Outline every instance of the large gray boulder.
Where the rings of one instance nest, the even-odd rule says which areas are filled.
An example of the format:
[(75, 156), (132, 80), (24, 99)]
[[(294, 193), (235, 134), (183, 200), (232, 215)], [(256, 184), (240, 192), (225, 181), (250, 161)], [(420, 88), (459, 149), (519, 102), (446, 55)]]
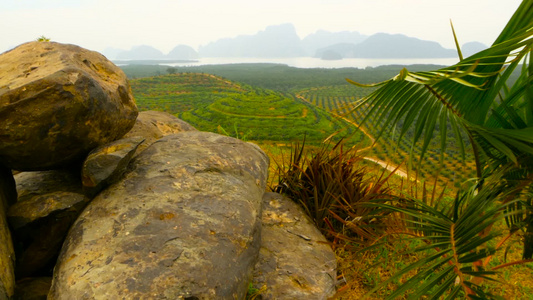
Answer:
[(101, 54), (72, 45), (49, 42), (28, 42), (0, 55), (0, 69), (3, 73), (0, 77), (0, 129), (2, 140), (0, 144), (0, 163), (15, 170), (43, 170), (65, 166), (80, 159), (95, 147), (116, 140), (128, 132), (133, 125), (138, 113), (126, 76), (121, 70)]
[(299, 206), (288, 198), (276, 193), (265, 193), (263, 200), (262, 231), (262, 240), (259, 259), (255, 268), (253, 282), (255, 287), (259, 289), (266, 287), (261, 293), (262, 299), (302, 299), (317, 300), (326, 299), (335, 293), (336, 279), (336, 256), (324, 237)]
[(257, 146), (232, 138), (211, 133), (191, 131), (164, 137), (153, 144), (139, 155), (131, 164), (123, 179), (101, 192), (87, 207), (72, 227), (63, 247), (54, 272), (54, 277), (49, 299), (110, 299), (114, 298), (143, 299), (242, 299), (252, 278), (252, 271), (260, 248), (261, 212), (261, 203), (266, 184), (268, 165), (268, 158)]
[(8, 299), (13, 296), (15, 286), (14, 265), (15, 255), (11, 236), (6, 219), (6, 213), (9, 205), (15, 202), (17, 197), (14, 179), (10, 170), (0, 165), (0, 300)]

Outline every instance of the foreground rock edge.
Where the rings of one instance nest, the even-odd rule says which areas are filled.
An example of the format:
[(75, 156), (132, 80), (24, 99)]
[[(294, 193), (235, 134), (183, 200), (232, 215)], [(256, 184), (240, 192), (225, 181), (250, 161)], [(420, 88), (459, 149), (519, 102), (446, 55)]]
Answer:
[(240, 299), (246, 292), (259, 251), (261, 223), (261, 200), (265, 189), (269, 158), (255, 145), (231, 138), (210, 133), (192, 131), (164, 137), (145, 150), (133, 161), (130, 169), (123, 179), (99, 194), (81, 215), (71, 229), (55, 269), (52, 288), (48, 299), (72, 299), (117, 297), (158, 297), (172, 299), (183, 297), (195, 297), (199, 299)]
[(253, 281), (254, 287), (258, 289), (263, 300), (274, 299), (326, 299), (334, 294), (336, 289), (336, 256), (323, 235), (299, 206), (290, 199), (279, 194), (270, 192), (264, 194), (263, 201), (262, 226), (262, 240), (259, 258), (254, 270), (254, 277)]

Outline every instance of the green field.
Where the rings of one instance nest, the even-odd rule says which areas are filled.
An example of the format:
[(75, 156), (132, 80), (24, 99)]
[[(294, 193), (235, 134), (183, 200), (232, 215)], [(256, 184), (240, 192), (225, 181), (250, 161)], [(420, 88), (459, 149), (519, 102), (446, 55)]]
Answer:
[[(233, 81), (257, 87), (283, 92), (288, 92), (293, 93), (303, 89), (317, 87), (344, 85), (349, 86), (345, 79), (349, 78), (356, 81), (364, 83), (372, 83), (388, 79), (396, 75), (404, 66), (395, 65), (361, 69), (355, 68), (327, 69), (322, 68), (308, 69), (296, 68), (285, 65), (277, 64), (258, 63), (256, 64), (237, 64), (197, 66), (172, 68), (162, 65), (131, 65), (121, 66), (122, 69), (130, 79), (166, 75), (170, 72), (185, 73), (203, 73), (215, 75)], [(408, 66), (409, 70), (417, 71), (432, 70), (436, 68), (436, 65), (414, 65)]]
[[(147, 66), (135, 65), (122, 67), (130, 78), (156, 74), (162, 75), (131, 79), (132, 89), (139, 109), (165, 111), (175, 115), (201, 130), (226, 134), (246, 140), (282, 145), (303, 140), (305, 135), (308, 142), (316, 145), (332, 134), (338, 133), (333, 140), (349, 136), (349, 144), (365, 148), (372, 142), (354, 126), (360, 123), (364, 110), (350, 111), (356, 101), (371, 93), (374, 89), (357, 87), (348, 83), (345, 78), (363, 82), (374, 82), (390, 78), (404, 66), (390, 66), (362, 69), (349, 68), (343, 69), (301, 69), (272, 64), (236, 64), (178, 68), (177, 74), (164, 74), (168, 66)], [(458, 186), (474, 175), (473, 166), (463, 164), (457, 147), (451, 147), (443, 154), (431, 148), (438, 148), (438, 144), (433, 144), (422, 162), (412, 165), (418, 177), (430, 180), (437, 174), (441, 185)], [(392, 130), (390, 135), (382, 136), (366, 155), (396, 165), (404, 163), (403, 170), (411, 147), (416, 153), (420, 151), (421, 144), (412, 145), (410, 139), (413, 133), (408, 132), (405, 139), (397, 143)], [(412, 70), (434, 69), (434, 65), (407, 66)], [(372, 136), (376, 130), (364, 125), (362, 129)], [(454, 141), (452, 130), (448, 130), (448, 139)], [(473, 161), (467, 157), (466, 161)]]
[(331, 114), (318, 107), (297, 98), (293, 95), (255, 87), (230, 81), (214, 75), (198, 73), (179, 73), (131, 80), (132, 90), (140, 110), (161, 110), (173, 114), (194, 126), (199, 130), (223, 133), (248, 140), (281, 144), (300, 141), (305, 138), (309, 144), (319, 144), (330, 135), (334, 134), (333, 141), (345, 138), (350, 145), (358, 144), (362, 147), (367, 146), (370, 140), (352, 124), (343, 120), (334, 118)]

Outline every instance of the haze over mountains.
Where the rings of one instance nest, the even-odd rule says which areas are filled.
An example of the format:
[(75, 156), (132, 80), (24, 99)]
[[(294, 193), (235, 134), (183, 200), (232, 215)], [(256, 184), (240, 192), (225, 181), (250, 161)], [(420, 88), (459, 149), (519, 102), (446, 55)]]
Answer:
[[(136, 60), (159, 60), (166, 59), (189, 60), (198, 59), (198, 54), (192, 47), (184, 45), (179, 45), (172, 49), (169, 53), (165, 55), (161, 51), (150, 46), (144, 45), (134, 47), (128, 51), (117, 51), (117, 49), (112, 49), (114, 52), (114, 57), (119, 60), (123, 59)], [(109, 52), (104, 52), (104, 54), (109, 57), (112, 57)]]
[[(347, 58), (438, 58), (457, 57), (456, 49), (445, 49), (438, 42), (422, 40), (400, 34), (379, 33), (369, 36), (363, 35), (355, 31), (331, 32), (320, 30), (301, 39), (292, 24), (273, 25), (253, 35), (242, 35), (231, 38), (223, 38), (200, 47), (197, 51), (188, 45), (179, 45), (167, 54), (150, 46), (144, 45), (134, 47), (128, 51), (110, 48), (102, 51), (108, 58), (119, 60), (162, 60), (166, 59), (183, 60), (192, 60), (202, 57), (235, 57), (278, 58), (311, 57), (333, 60)], [(478, 42), (465, 43), (462, 49), (465, 57), (488, 47)]]

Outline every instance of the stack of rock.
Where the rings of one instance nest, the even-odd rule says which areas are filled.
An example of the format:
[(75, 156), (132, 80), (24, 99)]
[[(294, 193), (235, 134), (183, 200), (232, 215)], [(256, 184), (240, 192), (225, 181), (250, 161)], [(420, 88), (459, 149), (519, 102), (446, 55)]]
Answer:
[(260, 289), (262, 299), (325, 299), (334, 292), (336, 273), (335, 256), (320, 233), (295, 204), (277, 194), (265, 193), (269, 160), (260, 147), (233, 138), (200, 131), (171, 115), (160, 112), (138, 112), (125, 74), (102, 55), (76, 46), (49, 42), (29, 42), (0, 55), (0, 299), (198, 299), (243, 299), (251, 287)]

